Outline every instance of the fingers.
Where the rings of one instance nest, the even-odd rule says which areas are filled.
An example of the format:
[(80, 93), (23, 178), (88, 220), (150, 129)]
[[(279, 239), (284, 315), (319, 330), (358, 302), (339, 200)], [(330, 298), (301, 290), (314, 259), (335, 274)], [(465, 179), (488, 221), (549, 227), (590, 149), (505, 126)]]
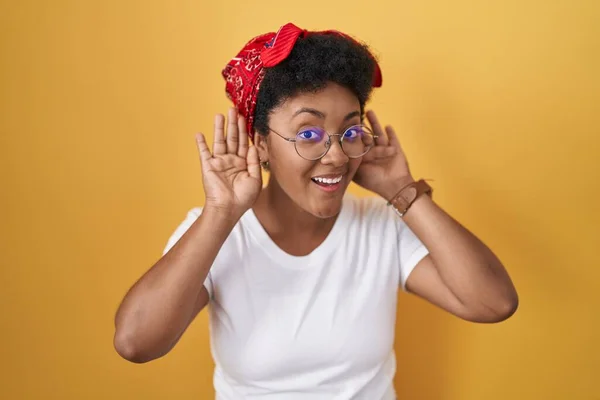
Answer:
[(238, 154), (238, 144), (239, 140), (238, 127), (238, 117), (237, 110), (233, 107), (229, 109), (228, 116), (228, 123), (226, 141), (227, 153), (232, 154)]
[(197, 135), (196, 133), (196, 141), (199, 152), (200, 159), (203, 171), (204, 170), (206, 169), (207, 161), (211, 159), (212, 156), (209, 149), (204, 136), (202, 133), (198, 133)]
[(389, 142), (389, 145), (399, 150), (401, 150), (401, 146), (398, 138), (392, 126), (386, 126), (386, 128), (385, 128)]
[(238, 123), (239, 139), (239, 146), (237, 152), (238, 156), (243, 157), (241, 158), (246, 158), (248, 151), (248, 138), (246, 122), (245, 118), (239, 114), (237, 122)]
[(216, 114), (214, 121), (214, 132), (213, 155), (220, 155), (225, 154), (227, 149), (224, 136), (224, 116), (221, 114)]
[(364, 157), (362, 162), (365, 162), (383, 159), (395, 156), (397, 152), (397, 148), (390, 146), (374, 146)]
[(366, 115), (369, 122), (374, 133), (378, 137), (374, 140), (377, 146), (387, 146), (388, 140), (387, 134), (382, 128), (375, 114), (372, 110), (369, 110)]
[(262, 178), (260, 165), (259, 160), (258, 152), (255, 146), (251, 146), (247, 153), (246, 159), (248, 171), (249, 175), (254, 178), (258, 179)]

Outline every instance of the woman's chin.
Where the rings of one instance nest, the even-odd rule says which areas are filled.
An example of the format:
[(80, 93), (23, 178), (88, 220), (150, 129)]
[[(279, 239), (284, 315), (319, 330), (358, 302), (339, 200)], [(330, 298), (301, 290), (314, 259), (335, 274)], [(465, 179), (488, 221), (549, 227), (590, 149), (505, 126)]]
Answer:
[(313, 215), (318, 218), (325, 219), (336, 217), (339, 213), (341, 209), (342, 205), (342, 200), (335, 200), (331, 199), (330, 201), (316, 203), (309, 211)]

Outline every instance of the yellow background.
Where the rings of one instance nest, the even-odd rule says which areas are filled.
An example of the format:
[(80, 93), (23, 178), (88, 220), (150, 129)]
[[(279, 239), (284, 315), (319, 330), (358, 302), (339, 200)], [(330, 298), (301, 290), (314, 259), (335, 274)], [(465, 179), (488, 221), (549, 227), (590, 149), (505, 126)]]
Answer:
[(501, 255), (520, 292), (520, 307), (513, 319), (498, 325), (475, 325), (458, 320), (409, 295), (401, 295), (397, 327), (398, 374), (395, 380), (400, 399), (494, 400), (517, 399), (600, 399), (599, 319), (600, 131), (600, 15), (596, 1), (349, 1), (74, 1), (2, 1), (0, 5), (0, 136), (1, 352), (0, 399), (210, 399), (213, 393), (206, 313), (202, 313), (169, 356), (145, 365), (132, 365), (119, 358), (112, 348), (113, 315), (124, 292), (159, 257), (169, 235), (191, 207), (203, 204), (203, 195), (194, 132), (210, 132), (214, 113), (227, 111), (220, 69), (248, 39), (291, 21), (307, 29), (340, 29), (369, 42), (381, 59), (385, 86), (376, 92), (371, 105), (385, 122), (395, 125), (416, 175), (435, 179), (436, 200)]

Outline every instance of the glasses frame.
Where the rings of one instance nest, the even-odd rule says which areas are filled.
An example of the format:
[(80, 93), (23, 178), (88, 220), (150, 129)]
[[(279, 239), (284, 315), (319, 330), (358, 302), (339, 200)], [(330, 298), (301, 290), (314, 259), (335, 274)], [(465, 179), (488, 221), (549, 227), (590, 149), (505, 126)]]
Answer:
[(301, 155), (298, 150), (296, 143), (297, 143), (297, 137), (299, 133), (305, 130), (313, 128), (317, 128), (322, 129), (317, 126), (312, 126), (305, 129), (299, 130), (296, 134), (294, 138), (290, 138), (282, 135), (269, 127), (267, 127), (269, 131), (274, 133), (283, 139), (288, 142), (294, 143), (294, 147), (297, 154), (302, 158), (309, 161), (316, 161), (322, 159), (328, 152), (331, 148), (332, 142), (332, 137), (337, 136), (339, 137), (338, 142), (342, 151), (345, 155), (351, 159), (354, 159), (362, 157), (370, 151), (374, 144), (368, 147), (365, 152), (360, 155), (356, 156), (350, 156), (345, 152), (342, 144), (345, 136), (345, 133), (352, 128), (361, 127), (365, 128), (374, 139), (373, 144), (379, 136), (374, 134), (371, 128), (366, 125), (362, 124), (357, 124), (346, 128), (342, 134), (331, 134), (324, 130), (324, 132), (328, 137), (325, 143), (325, 149), (323, 153), (319, 157), (315, 158), (307, 158)]

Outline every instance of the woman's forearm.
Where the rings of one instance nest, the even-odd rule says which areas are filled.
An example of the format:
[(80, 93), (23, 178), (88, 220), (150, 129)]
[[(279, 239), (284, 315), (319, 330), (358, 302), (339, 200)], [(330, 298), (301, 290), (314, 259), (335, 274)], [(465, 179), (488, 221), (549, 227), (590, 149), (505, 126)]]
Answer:
[(405, 222), (429, 250), (431, 257), (440, 277), (446, 286), (462, 304), (465, 308), (487, 312), (493, 312), (504, 315), (512, 313), (517, 306), (518, 300), (517, 294), (509, 275), (499, 259), (486, 245), (467, 229), (449, 215), (428, 196), (424, 195), (417, 199), (403, 218)]
[(132, 362), (146, 362), (166, 354), (175, 344), (192, 319), (209, 300), (203, 284), (220, 249), (236, 222), (233, 218), (229, 218), (218, 212), (205, 210), (174, 246), (128, 291), (116, 314), (114, 345), (119, 354)]

